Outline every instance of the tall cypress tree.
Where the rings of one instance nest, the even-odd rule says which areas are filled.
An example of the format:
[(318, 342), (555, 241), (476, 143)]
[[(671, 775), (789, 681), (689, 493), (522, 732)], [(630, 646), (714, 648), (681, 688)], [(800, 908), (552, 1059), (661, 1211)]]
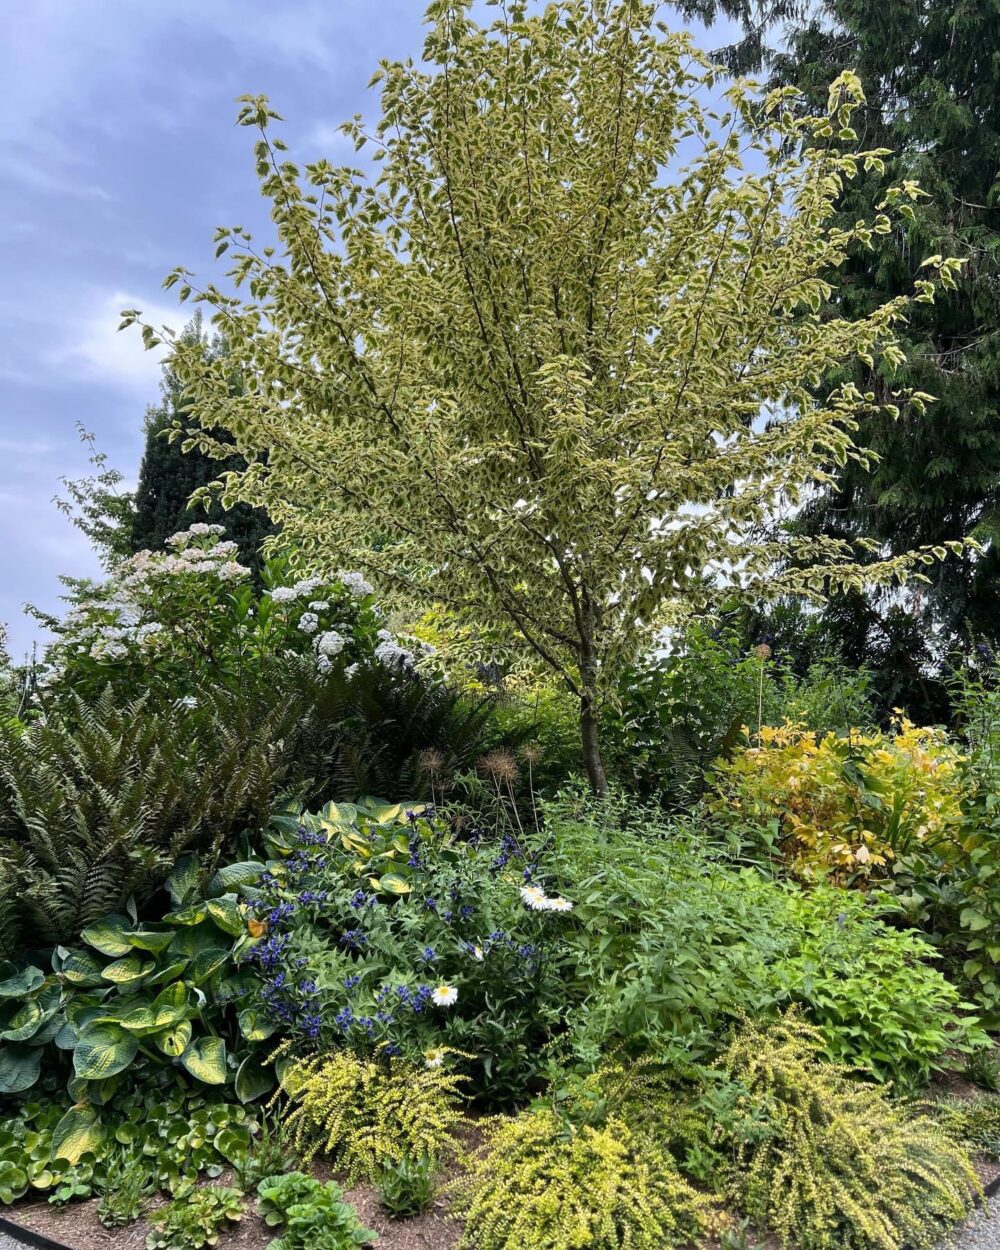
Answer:
[[(182, 385), (169, 367), (164, 365), (160, 404), (148, 407), (145, 420), (146, 438), (135, 499), (130, 538), (133, 551), (160, 548), (168, 536), (199, 520), (224, 526), (225, 537), (239, 544), (239, 561), (256, 570), (260, 567), (260, 545), (275, 529), (264, 510), (241, 503), (226, 511), (215, 499), (207, 511), (201, 506), (193, 508), (188, 504), (193, 492), (228, 471), (246, 468), (242, 458), (236, 455), (230, 460), (215, 460), (196, 449), (183, 452), (181, 439), (168, 439), (168, 431), (187, 427), (186, 401)], [(225, 343), (219, 338), (207, 340), (199, 313), (185, 329), (184, 336), (203, 343), (206, 354), (216, 356), (225, 355)], [(234, 388), (240, 380), (233, 378)]]
[[(896, 605), (841, 601), (828, 616), (830, 629), (854, 651), (899, 652), (892, 639), (919, 621), (925, 645), (936, 654), (970, 633), (997, 645), (1000, 635), (1000, 251), (1000, 0), (822, 0), (807, 6), (798, 0), (689, 0), (680, 7), (705, 19), (720, 14), (742, 21), (745, 37), (720, 54), (733, 69), (767, 68), (772, 85), (795, 85), (807, 112), (826, 99), (830, 82), (846, 67), (857, 71), (868, 99), (855, 121), (864, 146), (892, 149), (886, 171), (891, 180), (915, 179), (928, 195), (916, 205), (908, 229), (873, 238), (871, 250), (857, 250), (831, 315), (861, 316), (897, 293), (909, 290), (921, 258), (936, 253), (968, 258), (958, 289), (914, 310), (906, 335), (909, 362), (893, 379), (860, 366), (855, 377), (862, 389), (881, 393), (901, 382), (937, 397), (922, 417), (905, 408), (897, 422), (880, 416), (864, 422), (858, 441), (880, 457), (870, 471), (853, 464), (843, 473), (838, 489), (818, 499), (802, 520), (809, 528), (848, 537), (870, 534), (892, 551), (974, 535), (988, 548), (983, 556), (952, 557), (927, 571), (932, 584), (908, 598), (908, 616)], [(841, 205), (845, 225), (871, 213), (886, 183), (874, 174), (848, 186)], [(767, 51), (785, 35), (783, 52)]]

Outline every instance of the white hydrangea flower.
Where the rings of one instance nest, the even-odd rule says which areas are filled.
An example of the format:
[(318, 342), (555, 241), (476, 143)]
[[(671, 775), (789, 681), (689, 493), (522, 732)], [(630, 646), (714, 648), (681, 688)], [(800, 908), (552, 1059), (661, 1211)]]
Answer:
[(331, 658), (340, 654), (346, 644), (346, 639), (334, 629), (323, 633), (316, 639), (316, 648), (319, 655)]
[(324, 600), (317, 600), (309, 603), (308, 608), (316, 612), (320, 612), (328, 610), (330, 605), (328, 601)]
[(278, 587), (270, 592), (272, 601), (276, 603), (283, 603), (293, 601), (298, 597), (297, 592), (293, 587)]
[(323, 579), (315, 577), (302, 579), (295, 583), (293, 589), (296, 596), (309, 594), (319, 586), (323, 584)]
[(363, 576), (359, 571), (341, 571), (336, 575), (348, 591), (355, 597), (361, 598), (373, 593), (374, 588)]
[(307, 612), (303, 614), (298, 623), (298, 629), (303, 632), (310, 634), (315, 633), (319, 625), (319, 620), (317, 615), (312, 612)]

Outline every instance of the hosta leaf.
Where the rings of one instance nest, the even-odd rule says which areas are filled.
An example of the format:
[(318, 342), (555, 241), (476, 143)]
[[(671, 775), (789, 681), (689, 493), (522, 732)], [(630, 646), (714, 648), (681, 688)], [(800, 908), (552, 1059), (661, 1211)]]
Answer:
[(163, 989), (153, 1002), (154, 1025), (157, 1029), (174, 1025), (184, 1018), (188, 1010), (190, 997), (187, 985), (182, 982), (176, 982)]
[(387, 824), (399, 819), (405, 810), (422, 810), (422, 805), (406, 808), (401, 803), (392, 803), (386, 800), (370, 796), (365, 796), (355, 801), (360, 814), (377, 824)]
[(96, 957), (87, 951), (71, 950), (59, 959), (55, 970), (69, 983), (79, 986), (93, 986), (101, 983), (102, 965)]
[(138, 930), (129, 934), (130, 945), (134, 948), (155, 954), (162, 953), (174, 939), (175, 934), (171, 931)]
[(373, 878), (372, 883), (376, 890), (395, 895), (405, 895), (412, 891), (412, 884), (398, 872), (390, 872), (377, 879)]
[(265, 865), (258, 861), (245, 861), (224, 866), (213, 876), (206, 890), (208, 897), (218, 897), (242, 886), (253, 885), (265, 871)]
[(182, 1020), (156, 1035), (154, 1040), (158, 1048), (169, 1056), (176, 1058), (181, 1056), (191, 1041), (192, 1033), (192, 1026), (190, 1020)]
[(126, 955), (132, 949), (127, 937), (132, 927), (128, 918), (120, 915), (112, 915), (103, 918), (84, 929), (80, 935), (83, 941), (106, 955), (117, 957)]
[(125, 1013), (118, 1017), (117, 1021), (125, 1030), (142, 1035), (155, 1030), (157, 1026), (153, 1002), (135, 1004)]
[(10, 1205), (26, 1193), (28, 1186), (28, 1177), (26, 1171), (8, 1160), (0, 1161), (0, 1204)]
[(13, 1094), (25, 1091), (35, 1083), (39, 1075), (42, 1049), (18, 1043), (8, 1043), (0, 1046), (0, 1094)]
[(187, 972), (188, 980), (195, 985), (202, 985), (209, 980), (226, 965), (230, 957), (230, 950), (226, 948), (209, 948), (197, 954), (192, 961)]
[(45, 978), (42, 971), (38, 967), (30, 966), (20, 971), (8, 976), (0, 982), (0, 999), (20, 998), (32, 993), (42, 986)]
[(117, 1025), (103, 1024), (92, 1026), (81, 1033), (74, 1054), (74, 1070), (78, 1076), (88, 1079), (103, 1079), (117, 1074), (130, 1065), (138, 1050), (138, 1041), (126, 1031)]
[(29, 1040), (43, 1023), (43, 1011), (37, 1000), (29, 999), (13, 1012), (0, 1029), (0, 1040), (19, 1042)]
[(96, 1151), (104, 1136), (104, 1128), (96, 1109), (88, 1105), (70, 1107), (54, 1128), (52, 1138), (52, 1157), (64, 1159), (72, 1165), (77, 1164), (84, 1153)]
[(203, 1037), (191, 1042), (180, 1057), (182, 1065), (197, 1079), (204, 1083), (217, 1085), (225, 1083), (227, 1073), (225, 1044), (221, 1039), (214, 1037)]
[(155, 965), (152, 961), (143, 962), (137, 954), (132, 954), (107, 965), (103, 970), (102, 978), (120, 986), (128, 986), (142, 980), (149, 974), (155, 971)]
[(181, 975), (187, 967), (189, 962), (187, 958), (183, 958), (171, 963), (159, 970), (145, 982), (145, 987), (148, 988), (164, 984), (175, 982)]
[(256, 1007), (247, 1007), (239, 1015), (238, 1020), (240, 1031), (245, 1038), (252, 1041), (263, 1040), (272, 1035), (278, 1028), (277, 1023), (269, 1018), (264, 1011)]
[(220, 898), (210, 900), (207, 904), (208, 912), (215, 924), (226, 934), (236, 936), (241, 935), (245, 928), (244, 920), (240, 910), (236, 895), (226, 895)]
[(235, 1080), (234, 1087), (237, 1098), (243, 1103), (250, 1102), (270, 1091), (274, 1087), (275, 1079), (272, 1071), (264, 1068), (253, 1056), (247, 1056), (240, 1065)]
[(229, 1163), (236, 1165), (246, 1158), (251, 1142), (251, 1135), (249, 1129), (244, 1125), (227, 1125), (216, 1134), (212, 1143), (215, 1148)]
[(164, 921), (173, 925), (184, 926), (192, 926), (200, 923), (205, 920), (208, 914), (206, 901), (199, 901), (179, 910), (168, 913), (164, 917)]
[(180, 908), (191, 902), (198, 890), (202, 873), (201, 864), (198, 855), (189, 855), (178, 860), (165, 884), (174, 908)]

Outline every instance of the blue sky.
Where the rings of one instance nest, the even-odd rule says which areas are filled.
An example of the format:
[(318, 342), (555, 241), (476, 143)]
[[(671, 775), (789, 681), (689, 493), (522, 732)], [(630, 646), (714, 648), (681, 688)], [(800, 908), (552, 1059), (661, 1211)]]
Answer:
[(21, 657), (39, 632), (21, 608), (29, 600), (50, 611), (58, 606), (60, 573), (86, 577), (100, 571), (86, 540), (52, 504), (61, 476), (79, 477), (88, 470), (75, 423), (95, 432), (99, 448), (132, 480), (138, 470), (144, 408), (157, 397), (159, 365), (134, 332), (117, 334), (118, 310), (129, 305), (143, 309), (148, 319), (180, 328), (186, 316), (159, 286), (175, 263), (203, 273), (213, 269), (212, 233), (217, 224), (240, 224), (266, 234), (266, 213), (257, 191), (249, 132), (233, 125), (236, 95), (264, 91), (287, 120), (282, 132), (297, 159), (349, 157), (336, 126), (356, 112), (375, 115), (378, 98), (366, 87), (379, 57), (419, 56), (424, 0), (154, 0), (34, 0), (3, 6), (0, 17), (0, 458), (0, 621), (8, 621), (14, 658)]

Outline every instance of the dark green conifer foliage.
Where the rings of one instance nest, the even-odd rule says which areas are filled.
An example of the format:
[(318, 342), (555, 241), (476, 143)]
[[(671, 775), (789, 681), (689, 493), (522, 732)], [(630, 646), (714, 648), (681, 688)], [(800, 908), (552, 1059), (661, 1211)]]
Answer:
[[(863, 145), (893, 149), (887, 170), (892, 179), (913, 178), (927, 191), (908, 230), (874, 238), (874, 250), (856, 252), (834, 315), (858, 316), (910, 286), (920, 260), (935, 253), (968, 258), (958, 289), (915, 309), (907, 335), (908, 365), (897, 381), (937, 396), (924, 418), (905, 410), (897, 423), (880, 417), (866, 422), (857, 441), (881, 457), (871, 473), (852, 464), (837, 491), (818, 500), (805, 520), (810, 528), (843, 536), (872, 535), (896, 553), (915, 545), (975, 535), (991, 548), (984, 557), (951, 558), (928, 570), (932, 585), (909, 601), (910, 622), (901, 622), (898, 605), (882, 604), (871, 624), (871, 649), (897, 650), (885, 633), (919, 621), (925, 645), (937, 654), (970, 633), (997, 644), (1000, 631), (1000, 402), (1000, 0), (691, 0), (681, 0), (679, 8), (705, 19), (722, 16), (739, 20), (746, 36), (718, 54), (735, 69), (763, 69), (773, 84), (798, 86), (807, 110), (827, 97), (829, 83), (847, 66), (858, 73), (869, 101), (854, 121)], [(873, 209), (881, 179), (860, 177), (843, 196), (843, 219), (851, 223)], [(839, 602), (830, 611), (832, 629), (857, 642), (870, 606), (855, 598), (854, 604)], [(857, 379), (863, 388), (882, 392), (887, 380), (862, 368)]]
[[(166, 538), (198, 521), (224, 525), (226, 537), (239, 545), (238, 560), (257, 571), (260, 566), (260, 545), (275, 529), (264, 511), (241, 503), (226, 511), (215, 500), (207, 511), (201, 506), (188, 506), (193, 492), (227, 471), (246, 467), (239, 456), (223, 461), (211, 459), (198, 450), (182, 451), (182, 438), (168, 439), (167, 431), (187, 428), (184, 389), (168, 366), (164, 366), (160, 404), (147, 408), (145, 447), (137, 486), (131, 529), (132, 551), (161, 549)], [(184, 335), (203, 340), (206, 353), (216, 356), (225, 355), (225, 344), (217, 335), (211, 342), (205, 334), (199, 313), (186, 329)], [(235, 377), (232, 385), (240, 385)]]

